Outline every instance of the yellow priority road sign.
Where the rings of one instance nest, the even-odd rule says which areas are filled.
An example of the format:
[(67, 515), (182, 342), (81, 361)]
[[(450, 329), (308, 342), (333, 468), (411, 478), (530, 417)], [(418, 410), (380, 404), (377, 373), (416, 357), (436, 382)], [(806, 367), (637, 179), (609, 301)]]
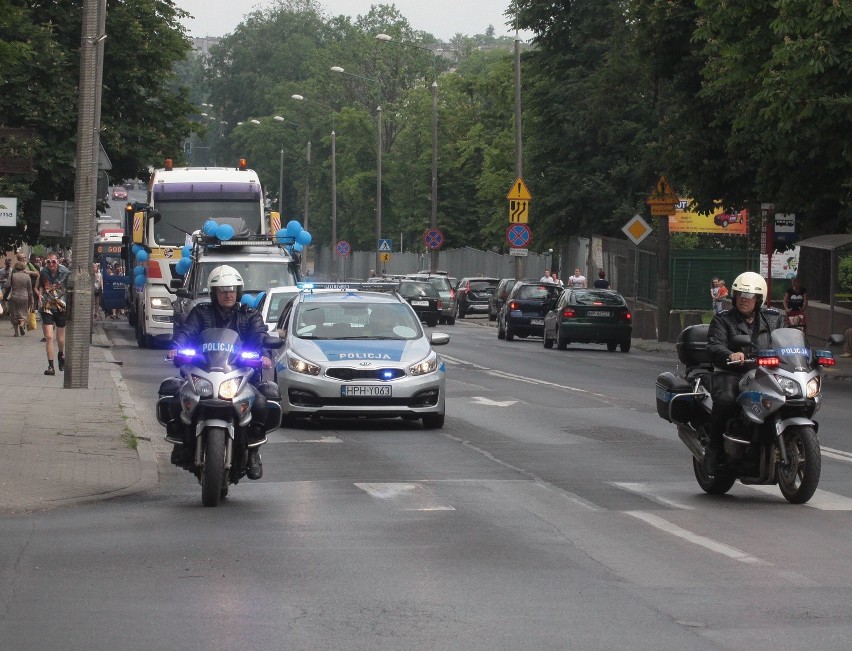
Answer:
[(522, 178), (518, 177), (510, 189), (507, 195), (507, 199), (512, 200), (519, 200), (528, 201), (532, 199), (531, 195)]

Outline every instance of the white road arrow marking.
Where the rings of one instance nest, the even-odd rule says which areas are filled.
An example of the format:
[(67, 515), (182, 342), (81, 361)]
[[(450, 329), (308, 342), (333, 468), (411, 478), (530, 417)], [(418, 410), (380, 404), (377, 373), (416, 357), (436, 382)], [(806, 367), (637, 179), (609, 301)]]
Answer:
[(472, 401), (477, 404), (489, 406), (507, 407), (515, 404), (519, 401), (515, 400), (511, 400), (503, 401), (492, 400), (484, 397), (476, 396), (472, 397)]

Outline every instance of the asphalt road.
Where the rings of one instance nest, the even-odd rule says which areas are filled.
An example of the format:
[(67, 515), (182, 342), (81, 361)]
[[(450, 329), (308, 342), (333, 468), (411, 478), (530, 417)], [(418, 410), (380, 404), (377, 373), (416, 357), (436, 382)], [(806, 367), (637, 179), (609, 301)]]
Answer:
[[(666, 353), (608, 353), (596, 345), (546, 352), (538, 338), (505, 343), (480, 322), (441, 327), (454, 338), (442, 349), (448, 367), (448, 419), (443, 431), (425, 431), (416, 422), (327, 422), (274, 432), (264, 451), (265, 476), (262, 481), (240, 483), (218, 509), (201, 508), (199, 487), (192, 476), (168, 465), (168, 448), (153, 417), (153, 397), (161, 378), (172, 373), (161, 352), (137, 350), (127, 323), (107, 325), (125, 380), (160, 454), (161, 483), (154, 492), (109, 502), (0, 521), (0, 593), (4, 602), (0, 638), (18, 649), (208, 648), (401, 649), (635, 649), (848, 648), (852, 625), (848, 604), (852, 595), (852, 480), (844, 455), (824, 456), (821, 489), (808, 506), (789, 506), (774, 486), (766, 490), (738, 485), (720, 499), (703, 495), (694, 480), (689, 456), (670, 425), (658, 419), (653, 402), (655, 376), (675, 363)], [(848, 451), (850, 384), (837, 382), (827, 387), (820, 434), (824, 447)]]

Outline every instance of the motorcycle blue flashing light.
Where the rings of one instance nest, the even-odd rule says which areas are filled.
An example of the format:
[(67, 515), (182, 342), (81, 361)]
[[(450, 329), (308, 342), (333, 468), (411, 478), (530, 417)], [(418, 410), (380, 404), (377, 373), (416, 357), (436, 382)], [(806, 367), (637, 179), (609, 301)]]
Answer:
[(262, 362), (262, 357), (260, 353), (252, 351), (244, 351), (239, 354), (241, 358), (249, 367), (259, 366)]

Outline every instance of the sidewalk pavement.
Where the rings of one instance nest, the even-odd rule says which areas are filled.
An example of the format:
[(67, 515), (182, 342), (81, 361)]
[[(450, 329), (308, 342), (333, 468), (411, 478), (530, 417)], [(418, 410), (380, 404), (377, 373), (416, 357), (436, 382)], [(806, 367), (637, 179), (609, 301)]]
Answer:
[(158, 482), (157, 462), (149, 433), (145, 432), (110, 349), (110, 343), (99, 324), (93, 330), (88, 385), (87, 389), (65, 389), (63, 373), (57, 370), (56, 376), (46, 376), (47, 361), (41, 326), (22, 337), (15, 337), (7, 317), (0, 320), (0, 363), (7, 371), (0, 375), (0, 392), (4, 396), (0, 433), (0, 514), (27, 513), (108, 498), (152, 488)]

